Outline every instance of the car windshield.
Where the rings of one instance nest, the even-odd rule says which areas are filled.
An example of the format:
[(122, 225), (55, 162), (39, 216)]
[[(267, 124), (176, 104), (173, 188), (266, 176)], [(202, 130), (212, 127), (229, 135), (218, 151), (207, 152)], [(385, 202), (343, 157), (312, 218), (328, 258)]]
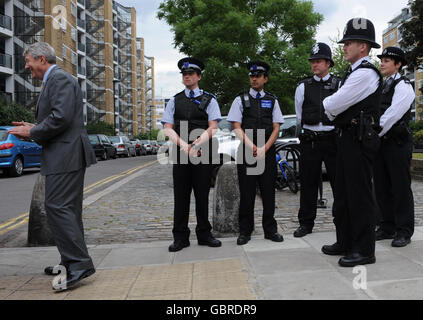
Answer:
[(279, 138), (295, 138), (296, 136), (297, 131), (296, 128), (296, 121), (297, 123), (296, 117), (291, 117), (293, 118), (285, 118), (285, 121), (281, 127), (280, 131)]
[(0, 130), (0, 141), (4, 141), (8, 138), (8, 134), (6, 130)]
[(91, 143), (98, 143), (97, 136), (95, 136), (89, 135), (89, 139)]
[(109, 137), (110, 141), (114, 143), (119, 143), (120, 142), (120, 138), (116, 136), (111, 136), (113, 137)]

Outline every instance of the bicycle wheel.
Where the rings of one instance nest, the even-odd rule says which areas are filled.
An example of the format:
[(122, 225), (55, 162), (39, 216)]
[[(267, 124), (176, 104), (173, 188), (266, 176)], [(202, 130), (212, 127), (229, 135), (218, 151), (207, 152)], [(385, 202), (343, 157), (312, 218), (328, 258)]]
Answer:
[(289, 188), (292, 193), (296, 194), (299, 190), (298, 184), (297, 182), (295, 170), (289, 166), (285, 164), (283, 164), (283, 167), (287, 177), (287, 183)]

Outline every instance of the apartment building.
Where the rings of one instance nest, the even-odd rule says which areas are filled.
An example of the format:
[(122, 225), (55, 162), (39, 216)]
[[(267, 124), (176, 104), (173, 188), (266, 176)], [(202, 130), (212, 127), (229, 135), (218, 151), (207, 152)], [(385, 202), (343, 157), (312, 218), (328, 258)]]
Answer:
[[(138, 70), (138, 59), (136, 31), (136, 13), (134, 8), (124, 6), (113, 0), (0, 0), (0, 95), (34, 109), (40, 90), (40, 81), (34, 80), (24, 68), (25, 64), (23, 53), (26, 47), (34, 42), (43, 41), (50, 43), (56, 51), (57, 65), (77, 78), (83, 92), (85, 122), (106, 121), (114, 126), (116, 134), (137, 135), (142, 127), (143, 119), (142, 105), (149, 105), (138, 93), (146, 90), (144, 82), (139, 83)], [(154, 74), (150, 71), (149, 75), (152, 79), (149, 83), (154, 86)], [(154, 89), (149, 90), (154, 93)]]
[[(392, 46), (400, 47), (400, 42), (402, 39), (400, 28), (403, 23), (411, 18), (411, 10), (408, 8), (403, 8), (401, 13), (395, 16), (392, 20), (388, 22), (388, 28), (383, 31), (383, 49), (387, 47)], [(419, 90), (423, 88), (423, 69), (410, 70), (407, 68), (404, 69), (404, 74), (412, 83), (415, 89), (416, 95), (416, 99), (413, 105), (412, 110), (412, 114), (413, 120), (423, 120), (423, 93)]]

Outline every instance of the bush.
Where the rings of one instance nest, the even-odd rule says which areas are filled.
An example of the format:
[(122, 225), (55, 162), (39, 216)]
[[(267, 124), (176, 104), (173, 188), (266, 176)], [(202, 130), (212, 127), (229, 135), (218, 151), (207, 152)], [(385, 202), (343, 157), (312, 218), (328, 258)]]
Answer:
[(419, 120), (421, 121), (411, 121), (409, 122), (409, 126), (413, 133), (414, 134), (418, 132), (419, 131), (423, 130), (423, 120)]
[(413, 137), (414, 143), (414, 145), (423, 145), (423, 130), (419, 130), (421, 131), (416, 132)]
[(6, 126), (10, 126), (13, 121), (23, 121), (31, 123), (35, 123), (35, 117), (34, 113), (24, 106), (19, 104), (15, 103), (8, 104), (5, 99), (1, 98), (0, 101), (0, 125)]
[(98, 122), (89, 123), (87, 124), (86, 129), (88, 134), (103, 134), (107, 136), (113, 136), (115, 135), (114, 128), (113, 124), (110, 124), (106, 122), (102, 121), (96, 121)]

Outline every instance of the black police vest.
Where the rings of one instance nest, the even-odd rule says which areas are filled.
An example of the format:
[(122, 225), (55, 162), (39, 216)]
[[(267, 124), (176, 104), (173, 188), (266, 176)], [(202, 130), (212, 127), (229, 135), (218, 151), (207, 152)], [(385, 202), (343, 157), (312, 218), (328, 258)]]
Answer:
[[(384, 88), (382, 92), (381, 102), (380, 107), (380, 114), (383, 115), (386, 111), (392, 104), (393, 94), (394, 96), (395, 91), (395, 87), (403, 80), (408, 84), (412, 85), (411, 84), (408, 78), (401, 76), (399, 79), (395, 80), (389, 88)], [(403, 116), (394, 126), (402, 122), (406, 125), (408, 126), (408, 124), (411, 119), (411, 109), (412, 105), (411, 104), (409, 109)]]
[(355, 70), (345, 76), (344, 77), (341, 82), (341, 87), (353, 72), (357, 71), (358, 69), (365, 68), (374, 70), (378, 74), (379, 78), (379, 85), (376, 91), (363, 100), (352, 106), (348, 109), (339, 115), (335, 118), (334, 123), (336, 127), (344, 127), (350, 125), (352, 119), (359, 119), (361, 111), (363, 111), (365, 117), (372, 117), (376, 124), (379, 122), (380, 115), (379, 111), (381, 98), (382, 87), (383, 79), (378, 69), (372, 64), (364, 60)]
[(331, 76), (327, 81), (320, 82), (315, 80), (314, 77), (308, 78), (299, 83), (304, 83), (305, 88), (304, 95), (304, 101), (302, 107), (302, 125), (306, 124), (309, 125), (316, 125), (322, 123), (325, 125), (334, 125), (328, 118), (325, 112), (323, 105), (323, 100), (329, 96), (333, 95), (338, 89), (341, 78), (335, 76)]
[[(259, 99), (252, 97), (248, 92), (244, 92), (239, 95), (241, 99), (243, 106), (243, 113), (242, 124), (241, 126), (244, 131), (247, 129), (254, 129), (253, 143), (256, 144), (257, 142), (257, 129), (265, 129), (265, 140), (267, 141), (270, 137), (273, 131), (273, 110), (275, 106), (276, 98), (275, 96), (269, 93), (265, 92), (265, 96)], [(246, 99), (247, 95), (248, 97), (247, 102)]]
[[(190, 134), (193, 130), (198, 129), (208, 130), (208, 115), (206, 111), (213, 97), (211, 94), (204, 92), (202, 96), (191, 98), (186, 97), (185, 91), (183, 91), (174, 96), (175, 101), (174, 124), (174, 129), (180, 137), (181, 121), (188, 121), (188, 134)], [(192, 139), (188, 142), (193, 142), (196, 138)], [(182, 137), (184, 139), (188, 137)]]

